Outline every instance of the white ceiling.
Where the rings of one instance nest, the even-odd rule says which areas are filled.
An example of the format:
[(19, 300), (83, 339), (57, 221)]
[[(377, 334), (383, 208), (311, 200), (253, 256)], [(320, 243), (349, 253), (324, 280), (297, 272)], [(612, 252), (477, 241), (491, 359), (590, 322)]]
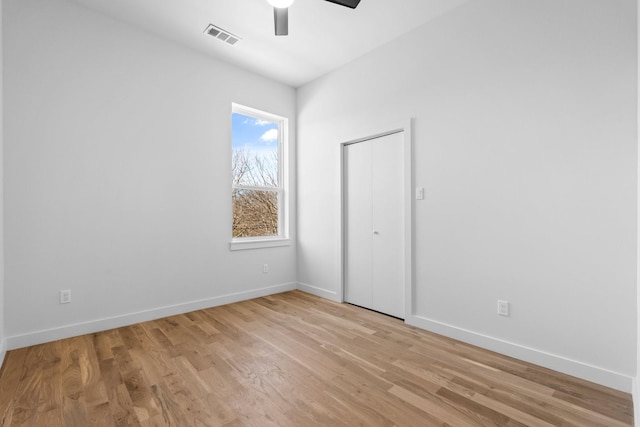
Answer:
[[(73, 0), (84, 6), (215, 57), (295, 87), (300, 86), (347, 63), (364, 54), (470, 0), (362, 0), (357, 9), (351, 9), (322, 0), (298, 0), (289, 8), (289, 36), (274, 36), (273, 10), (266, 0)], [(233, 46), (204, 34), (204, 29), (211, 23), (239, 36), (242, 40)]]

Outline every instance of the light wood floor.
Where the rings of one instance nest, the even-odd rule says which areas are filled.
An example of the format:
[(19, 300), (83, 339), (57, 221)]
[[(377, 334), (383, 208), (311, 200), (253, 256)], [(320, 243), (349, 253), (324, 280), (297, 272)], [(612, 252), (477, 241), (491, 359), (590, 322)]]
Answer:
[(632, 403), (629, 395), (499, 355), (404, 325), (402, 321), (348, 305), (334, 303), (295, 291), (8, 352), (0, 376), (0, 426), (128, 426), (132, 425), (177, 426), (435, 426), (628, 426), (633, 424)]

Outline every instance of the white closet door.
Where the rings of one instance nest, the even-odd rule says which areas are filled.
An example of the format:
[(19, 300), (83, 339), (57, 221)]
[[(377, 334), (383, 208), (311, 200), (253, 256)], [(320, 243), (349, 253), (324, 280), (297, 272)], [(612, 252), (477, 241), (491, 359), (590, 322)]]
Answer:
[(345, 148), (346, 180), (346, 276), (346, 300), (351, 303), (402, 318), (404, 318), (404, 269), (403, 152), (403, 132), (349, 145)]
[(375, 310), (404, 319), (404, 258), (403, 175), (403, 133), (397, 133), (372, 141), (373, 160), (372, 187), (372, 207), (373, 227), (375, 231), (373, 235), (373, 306)]
[(359, 143), (346, 146), (346, 160), (347, 164), (346, 179), (347, 184), (346, 195), (346, 214), (347, 218), (346, 249), (347, 266), (346, 271), (346, 301), (364, 307), (373, 308), (373, 291), (372, 240), (373, 236), (372, 231), (372, 148), (370, 144)]

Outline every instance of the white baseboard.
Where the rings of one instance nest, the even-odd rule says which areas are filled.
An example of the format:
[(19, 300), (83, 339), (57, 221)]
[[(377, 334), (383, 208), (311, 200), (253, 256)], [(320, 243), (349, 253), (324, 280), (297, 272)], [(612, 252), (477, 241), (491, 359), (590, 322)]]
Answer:
[[(335, 292), (302, 283), (289, 283), (179, 304), (108, 318), (101, 319), (18, 335), (7, 337), (0, 341), (0, 367), (7, 351), (15, 349), (80, 335), (102, 331), (169, 316), (289, 291), (296, 289), (324, 298), (342, 303), (342, 298)], [(581, 378), (625, 392), (632, 393), (635, 408), (640, 407), (640, 386), (637, 379), (629, 376), (569, 359), (491, 337), (419, 316), (413, 315), (405, 320), (407, 324), (487, 349), (541, 366)]]
[(343, 302), (342, 298), (338, 294), (337, 292), (328, 290), (303, 283), (298, 283), (297, 289), (304, 292), (337, 302)]
[(289, 283), (205, 299), (147, 310), (134, 313), (75, 324), (8, 337), (2, 341), (4, 351), (45, 343), (56, 340), (107, 330), (179, 314), (265, 296), (289, 291), (297, 289), (297, 283)]
[(467, 330), (419, 316), (413, 315), (405, 319), (406, 323), (426, 330), (512, 357), (599, 384), (613, 388), (631, 394), (633, 378), (627, 375), (611, 371), (556, 355), (480, 334)]

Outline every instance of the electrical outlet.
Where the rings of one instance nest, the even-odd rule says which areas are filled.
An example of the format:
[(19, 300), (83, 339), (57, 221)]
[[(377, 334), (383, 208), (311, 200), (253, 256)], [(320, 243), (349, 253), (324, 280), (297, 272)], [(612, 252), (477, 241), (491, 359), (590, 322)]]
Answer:
[(70, 303), (71, 301), (71, 290), (60, 290), (59, 293), (59, 303), (62, 304)]
[(504, 300), (498, 300), (497, 303), (497, 314), (503, 316), (509, 316), (509, 302)]
[(263, 273), (267, 273), (269, 272), (269, 268), (268, 264), (263, 264)]

